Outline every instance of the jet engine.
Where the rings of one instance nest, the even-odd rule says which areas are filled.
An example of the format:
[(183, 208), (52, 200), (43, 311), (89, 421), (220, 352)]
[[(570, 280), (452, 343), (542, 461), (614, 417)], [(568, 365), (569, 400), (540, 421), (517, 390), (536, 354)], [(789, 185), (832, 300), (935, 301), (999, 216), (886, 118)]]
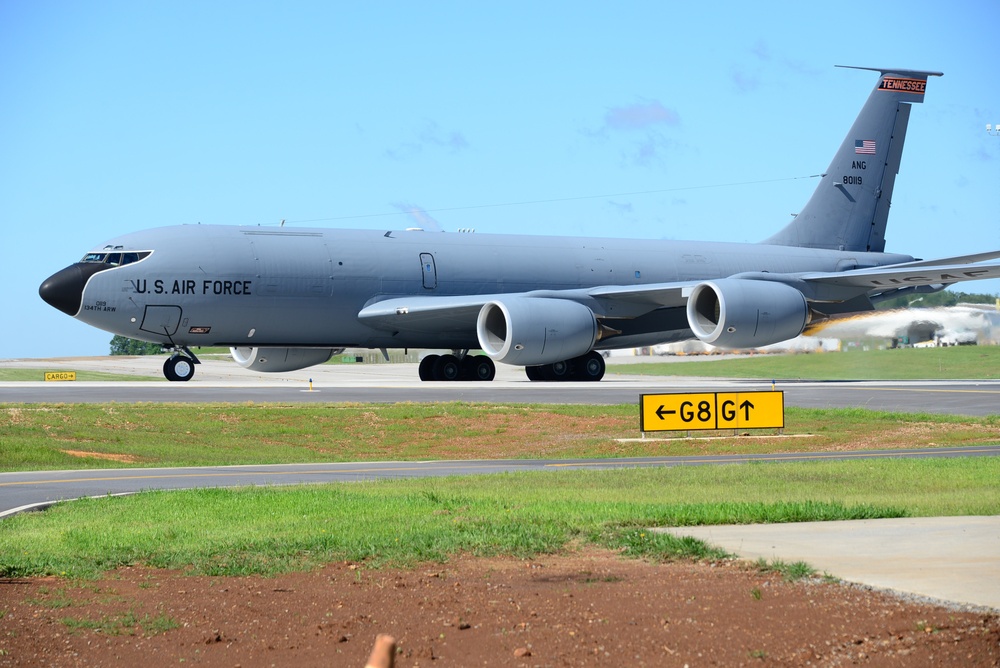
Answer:
[(477, 322), (477, 335), (481, 349), (494, 361), (523, 366), (548, 364), (577, 357), (590, 351), (598, 339), (599, 326), (591, 309), (579, 303), (562, 299), (519, 297), (511, 297), (488, 302), (481, 308)]
[(809, 320), (809, 307), (803, 294), (795, 288), (778, 282), (742, 279), (722, 279), (701, 283), (694, 288), (687, 301), (687, 317), (690, 328), (701, 341), (721, 348), (736, 349), (759, 347), (791, 339), (801, 334)]
[(230, 352), (235, 362), (243, 368), (259, 372), (283, 372), (301, 369), (324, 363), (330, 359), (335, 353), (336, 349), (296, 348), (231, 347)]

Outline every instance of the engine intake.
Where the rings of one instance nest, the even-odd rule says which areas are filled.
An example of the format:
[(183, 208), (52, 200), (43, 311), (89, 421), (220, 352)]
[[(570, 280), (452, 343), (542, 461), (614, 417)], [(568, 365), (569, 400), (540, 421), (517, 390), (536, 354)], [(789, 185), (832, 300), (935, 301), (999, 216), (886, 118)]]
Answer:
[(301, 369), (327, 362), (335, 353), (336, 349), (296, 348), (231, 347), (230, 351), (233, 359), (240, 367), (259, 372), (283, 372)]
[(720, 279), (699, 284), (692, 291), (687, 303), (687, 315), (689, 326), (697, 338), (704, 342), (721, 348), (738, 349), (759, 347), (791, 339), (801, 334), (809, 320), (809, 307), (803, 294), (795, 288), (778, 282), (742, 279)]
[(477, 321), (477, 336), (481, 349), (493, 360), (507, 364), (525, 366), (548, 364), (577, 357), (591, 351), (598, 338), (599, 326), (591, 309), (580, 303), (560, 299), (520, 297), (490, 301), (481, 308)]

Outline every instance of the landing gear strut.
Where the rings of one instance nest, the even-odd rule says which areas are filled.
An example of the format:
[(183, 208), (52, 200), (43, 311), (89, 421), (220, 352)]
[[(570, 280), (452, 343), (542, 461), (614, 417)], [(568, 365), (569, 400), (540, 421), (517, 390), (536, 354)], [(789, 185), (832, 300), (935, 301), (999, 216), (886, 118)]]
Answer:
[(602, 379), (606, 369), (603, 356), (594, 350), (585, 355), (568, 360), (556, 362), (551, 364), (525, 367), (525, 371), (529, 380), (536, 381), (598, 381)]

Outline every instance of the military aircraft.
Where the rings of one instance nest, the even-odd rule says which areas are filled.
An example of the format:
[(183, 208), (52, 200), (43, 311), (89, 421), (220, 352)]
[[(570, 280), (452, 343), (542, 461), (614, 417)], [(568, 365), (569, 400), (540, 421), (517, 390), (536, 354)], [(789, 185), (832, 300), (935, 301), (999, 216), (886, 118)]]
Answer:
[(452, 354), (425, 356), (418, 369), (421, 380), (493, 380), (496, 362), (525, 367), (529, 380), (601, 380), (606, 366), (599, 351), (652, 345), (694, 337), (720, 348), (741, 349), (785, 341), (832, 317), (871, 310), (875, 302), (909, 292), (936, 292), (955, 282), (1000, 277), (999, 251), (928, 261), (884, 251), (887, 218), (912, 103), (923, 102), (928, 78), (940, 72), (856, 67), (880, 73), (879, 79), (810, 200), (785, 228), (758, 244), (505, 235), (432, 233), (417, 229), (379, 231), (247, 226), (183, 225), (127, 234), (98, 247), (43, 282), (38, 291), (46, 302), (80, 321), (125, 337), (159, 343), (173, 353), (164, 364), (164, 376), (173, 381), (190, 381), (199, 362), (191, 347), (228, 345), (238, 365), (259, 372), (281, 372), (323, 363), (343, 347), (446, 349)]

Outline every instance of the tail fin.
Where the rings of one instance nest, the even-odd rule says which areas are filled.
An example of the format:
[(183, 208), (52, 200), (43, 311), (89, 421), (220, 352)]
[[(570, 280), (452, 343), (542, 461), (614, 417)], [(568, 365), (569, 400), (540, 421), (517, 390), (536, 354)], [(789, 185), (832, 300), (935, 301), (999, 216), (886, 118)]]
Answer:
[(789, 225), (762, 243), (780, 245), (852, 251), (884, 252), (885, 233), (893, 186), (899, 168), (911, 104), (923, 101), (928, 76), (942, 76), (941, 72), (859, 67), (881, 73), (880, 78), (808, 203)]

